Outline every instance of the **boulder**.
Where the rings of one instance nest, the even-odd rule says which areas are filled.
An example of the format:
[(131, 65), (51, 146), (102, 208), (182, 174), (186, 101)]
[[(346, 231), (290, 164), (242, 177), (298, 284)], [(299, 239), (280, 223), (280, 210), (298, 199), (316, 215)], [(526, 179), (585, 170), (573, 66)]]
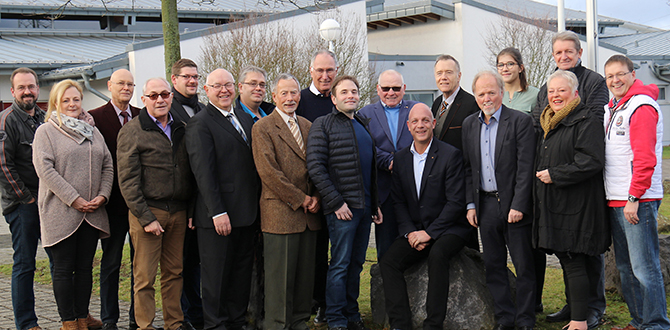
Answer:
[[(495, 326), (493, 301), (486, 284), (484, 263), (480, 253), (467, 247), (451, 260), (449, 293), (447, 311), (444, 326), (444, 330), (469, 330), (490, 329)], [(413, 329), (421, 329), (423, 321), (426, 317), (425, 303), (428, 280), (428, 271), (427, 261), (422, 261), (406, 271), (405, 276), (413, 319)], [(376, 263), (371, 269), (371, 306), (374, 322), (380, 324), (387, 324), (382, 281), (379, 267)], [(510, 271), (511, 283), (515, 283), (513, 275)], [(513, 296), (515, 290), (513, 285)]]

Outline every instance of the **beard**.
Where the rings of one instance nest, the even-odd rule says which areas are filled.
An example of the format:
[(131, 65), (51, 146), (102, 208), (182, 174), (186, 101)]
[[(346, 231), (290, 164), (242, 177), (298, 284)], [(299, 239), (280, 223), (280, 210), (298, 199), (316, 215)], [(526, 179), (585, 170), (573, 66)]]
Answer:
[[(21, 99), (15, 99), (15, 103), (17, 104), (19, 108), (25, 111), (28, 111), (34, 109), (37, 101), (35, 96), (32, 94), (26, 94), (21, 97)], [(26, 100), (25, 102), (22, 100), (28, 96), (32, 96), (32, 100)]]

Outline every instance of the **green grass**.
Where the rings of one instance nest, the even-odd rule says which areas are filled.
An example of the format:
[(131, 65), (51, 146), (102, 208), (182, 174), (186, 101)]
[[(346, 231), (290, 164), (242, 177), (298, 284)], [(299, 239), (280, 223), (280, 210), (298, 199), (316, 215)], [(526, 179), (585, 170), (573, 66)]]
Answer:
[[(536, 329), (559, 330), (565, 325), (561, 323), (548, 323), (544, 321), (547, 314), (558, 311), (565, 303), (562, 273), (560, 269), (548, 268), (546, 274), (543, 295), (544, 312), (537, 315)], [(380, 325), (372, 323), (372, 315), (370, 307), (370, 268), (376, 261), (376, 249), (368, 249), (365, 264), (361, 276), (361, 287), (359, 301), (360, 309), (364, 322), (373, 330), (383, 330), (384, 328)], [(598, 329), (609, 329), (613, 326), (625, 326), (629, 320), (629, 316), (627, 307), (621, 296), (615, 293), (607, 292), (607, 311), (605, 317), (605, 324)], [(129, 301), (130, 270), (129, 263), (129, 249), (127, 244), (124, 250), (121, 272), (120, 293), (120, 300)], [(52, 284), (47, 260), (38, 260), (35, 281), (46, 286)], [(99, 274), (101, 251), (97, 251), (94, 262), (94, 273), (93, 294), (99, 296)], [(11, 265), (0, 265), (0, 273), (5, 276), (11, 276)], [(155, 283), (157, 308), (161, 307), (159, 284)], [(327, 325), (317, 327), (311, 326), (316, 330), (327, 330)], [(665, 212), (670, 212), (670, 206), (662, 206)], [(666, 294), (669, 300), (670, 295)]]
[(663, 148), (662, 159), (670, 159), (670, 146), (666, 146), (664, 147)]

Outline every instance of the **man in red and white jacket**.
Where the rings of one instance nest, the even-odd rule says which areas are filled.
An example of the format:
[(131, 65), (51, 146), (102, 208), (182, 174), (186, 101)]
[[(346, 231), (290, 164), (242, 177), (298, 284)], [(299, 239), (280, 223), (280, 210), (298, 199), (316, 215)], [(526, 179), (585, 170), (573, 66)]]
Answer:
[(613, 330), (659, 329), (670, 329), (670, 322), (667, 316), (666, 299), (659, 258), (659, 245), (656, 219), (663, 194), (661, 170), (663, 125), (662, 114), (656, 100), (660, 91), (656, 85), (644, 85), (641, 81), (636, 79), (632, 61), (623, 55), (613, 55), (605, 64), (605, 73), (607, 85), (614, 97), (605, 108), (606, 152), (605, 177), (605, 186), (612, 224), (612, 232), (616, 257), (616, 263), (620, 273), (624, 298), (628, 305), (632, 321), (624, 328), (614, 327)]

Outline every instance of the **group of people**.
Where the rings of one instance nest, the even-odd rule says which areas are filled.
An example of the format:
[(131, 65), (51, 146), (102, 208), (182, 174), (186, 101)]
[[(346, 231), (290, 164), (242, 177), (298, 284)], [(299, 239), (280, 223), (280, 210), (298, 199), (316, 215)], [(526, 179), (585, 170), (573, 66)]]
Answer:
[[(552, 51), (557, 68), (540, 89), (528, 85), (520, 51), (510, 47), (497, 56), (497, 72), (486, 70), (475, 74), (471, 94), (460, 87), (460, 63), (450, 55), (440, 55), (433, 66), (436, 84), (441, 93), (431, 106), (404, 99), (406, 86), (400, 73), (389, 69), (378, 75), (378, 101), (359, 109), (359, 84), (355, 76), (339, 75), (336, 56), (326, 49), (315, 53), (310, 62), (311, 85), (303, 89), (295, 77), (286, 72), (269, 81), (265, 70), (252, 66), (241, 69), (237, 81), (229, 71), (220, 68), (208, 73), (204, 87), (208, 104), (198, 102), (198, 67), (186, 58), (173, 63), (171, 83), (162, 78), (149, 78), (142, 87), (143, 110), (129, 105), (136, 86), (130, 71), (115, 70), (107, 83), (112, 99), (97, 110), (82, 110), (82, 88), (75, 80), (63, 80), (52, 87), (47, 112), (36, 105), (40, 89), (35, 71), (20, 67), (11, 75), (13, 105), (0, 114), (0, 159), (3, 214), (10, 225), (14, 250), (12, 297), (17, 329), (38, 330), (32, 287), (37, 242), (40, 238), (50, 257), (54, 292), (63, 330), (117, 329), (119, 268), (126, 234), (130, 233), (132, 269), (131, 329), (156, 329), (154, 283), (160, 263), (160, 286), (165, 329), (248, 329), (247, 312), (254, 266), (264, 269), (264, 329), (304, 330), (315, 306), (317, 324), (327, 323), (330, 330), (366, 330), (358, 308), (360, 278), (373, 222), (390, 329), (413, 328), (404, 272), (420, 260), (427, 259), (429, 272), (424, 329), (442, 329), (447, 311), (450, 260), (465, 247), (479, 249), (478, 228), (481, 238), (487, 285), (494, 300), (495, 330), (534, 329), (536, 312), (544, 310), (541, 299), (547, 253), (556, 254), (563, 268), (567, 303), (561, 310), (546, 317), (549, 322), (568, 322), (567, 330), (587, 330), (598, 326), (605, 309), (603, 253), (613, 244), (632, 321), (622, 329), (670, 329), (660, 268), (656, 215), (664, 192), (661, 183), (662, 115), (657, 103), (658, 88), (635, 79), (633, 63), (623, 55), (612, 56), (605, 65), (605, 78), (581, 65), (580, 40), (572, 31), (555, 34)], [(102, 242), (100, 321), (89, 314), (93, 260), (98, 239)], [(512, 298), (507, 267), (508, 251), (516, 271), (516, 298)], [(274, 104), (263, 101), (270, 85)]]

